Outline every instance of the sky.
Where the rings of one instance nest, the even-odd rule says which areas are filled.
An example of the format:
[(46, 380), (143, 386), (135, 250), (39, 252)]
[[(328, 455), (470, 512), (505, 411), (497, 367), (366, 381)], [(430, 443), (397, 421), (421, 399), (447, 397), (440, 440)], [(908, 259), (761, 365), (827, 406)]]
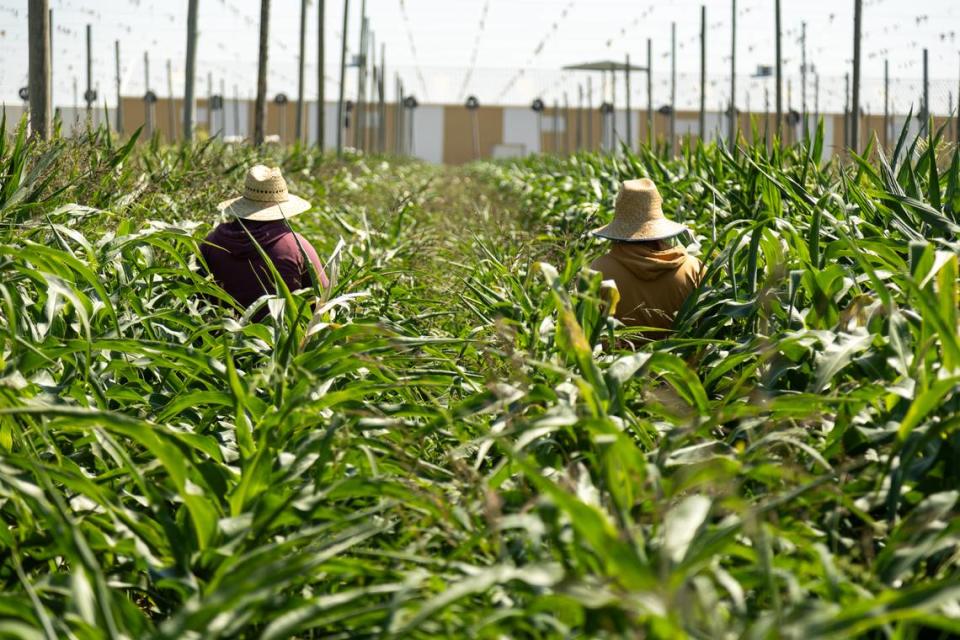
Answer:
[[(580, 89), (591, 83), (593, 105), (614, 96), (621, 107), (626, 97), (621, 76), (614, 86), (596, 74), (560, 71), (565, 64), (608, 59), (646, 65), (646, 39), (652, 39), (653, 92), (656, 105), (669, 103), (671, 24), (677, 25), (678, 106), (693, 108), (699, 101), (700, 7), (707, 7), (707, 106), (716, 109), (729, 101), (732, 0), (369, 0), (365, 1), (376, 50), (385, 49), (391, 99), (395, 73), (421, 103), (459, 103), (472, 94), (483, 103), (528, 104), (538, 96), (550, 103), (566, 98), (575, 105)], [(115, 103), (114, 42), (120, 41), (122, 94), (141, 96), (145, 92), (144, 52), (150, 55), (150, 87), (162, 97), (168, 94), (167, 60), (175, 95), (183, 95), (187, 0), (49, 0), (54, 13), (54, 101), (62, 107), (74, 104), (74, 81), (81, 97), (85, 86), (85, 24), (93, 25), (93, 85), (100, 89), (100, 102)], [(882, 110), (883, 62), (889, 60), (894, 109), (904, 111), (917, 101), (922, 90), (922, 48), (928, 48), (933, 110), (945, 113), (957, 100), (960, 71), (960, 0), (864, 0), (862, 73), (864, 78), (862, 103), (872, 114)], [(801, 24), (806, 22), (808, 62), (820, 76), (819, 109), (842, 110), (845, 93), (844, 75), (852, 70), (853, 0), (782, 0), (782, 42), (786, 101), (799, 110), (801, 102)], [(197, 94), (206, 96), (208, 75), (213, 79), (213, 92), (254, 96), (260, 4), (259, 0), (200, 0)], [(758, 66), (775, 62), (774, 0), (738, 0), (737, 105), (761, 109), (774, 80), (751, 78)], [(268, 93), (297, 96), (300, 0), (272, 0)], [(0, 0), (0, 102), (19, 104), (18, 89), (27, 83), (27, 0)], [(339, 59), (342, 40), (343, 0), (326, 0), (325, 88), (328, 100), (335, 99), (339, 85)], [(306, 94), (311, 99), (317, 94), (317, 0), (308, 0)], [(359, 50), (361, 0), (349, 1), (347, 44), (351, 55)], [(646, 102), (645, 79), (639, 73), (633, 79), (630, 96), (635, 107)], [(813, 111), (816, 101), (814, 74), (810, 73), (807, 94), (808, 107)], [(356, 94), (356, 69), (344, 84), (348, 96)]]

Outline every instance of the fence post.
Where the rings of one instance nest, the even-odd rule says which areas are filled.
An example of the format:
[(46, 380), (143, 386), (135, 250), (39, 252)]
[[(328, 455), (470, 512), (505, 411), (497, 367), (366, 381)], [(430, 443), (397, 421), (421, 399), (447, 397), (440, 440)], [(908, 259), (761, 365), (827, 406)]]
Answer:
[(776, 132), (778, 137), (782, 136), (783, 105), (782, 100), (782, 38), (781, 15), (781, 0), (775, 0), (776, 52)]
[(706, 81), (707, 59), (706, 49), (707, 45), (707, 12), (706, 5), (701, 5), (701, 61), (700, 98), (699, 121), (699, 134), (701, 141), (705, 142), (706, 134)]
[(121, 69), (120, 46), (120, 41), (116, 39), (115, 44), (116, 88), (117, 102), (116, 124), (116, 128), (118, 135), (123, 135), (124, 130), (123, 119), (123, 109), (121, 93)]
[(49, 138), (52, 132), (51, 107), (51, 80), (50, 15), (47, 0), (30, 0), (28, 7), (29, 45), (28, 78), (31, 129), (33, 135), (45, 140)]
[(588, 150), (592, 152), (594, 148), (593, 119), (594, 119), (592, 101), (593, 94), (592, 83), (592, 76), (588, 76), (587, 81), (587, 108), (586, 112), (587, 120), (587, 144)]
[(889, 60), (884, 60), (884, 106), (883, 129), (883, 145), (885, 152), (889, 147), (889, 132), (890, 128), (889, 119)]
[(150, 52), (144, 50), (144, 63), (145, 85), (144, 101), (145, 121), (145, 128), (148, 139), (152, 137), (154, 128), (153, 107), (149, 99), (150, 89), (149, 53)]
[(654, 118), (653, 103), (652, 58), (652, 39), (648, 38), (647, 41), (647, 106), (648, 146), (652, 146), (654, 139)]
[(737, 49), (736, 45), (737, 31), (737, 0), (732, 0), (731, 31), (731, 74), (730, 97), (728, 121), (728, 140), (730, 148), (734, 148), (736, 144), (737, 128), (736, 105), (736, 55)]
[(671, 106), (669, 123), (671, 155), (675, 155), (676, 133), (676, 37), (676, 22), (671, 22)]
[(807, 40), (806, 35), (806, 22), (803, 21), (801, 27), (801, 55), (802, 59), (801, 72), (801, 108), (803, 125), (802, 130), (804, 143), (808, 141), (809, 136), (807, 98), (807, 76), (808, 72), (807, 65), (806, 44)]
[(921, 132), (925, 134), (929, 131), (929, 121), (931, 112), (929, 104), (929, 77), (928, 54), (928, 49), (924, 48), (923, 51), (923, 110), (922, 108), (923, 122)]
[(630, 57), (628, 53), (626, 56), (626, 72), (625, 81), (626, 103), (626, 121), (627, 143), (628, 147), (632, 152), (634, 149), (634, 139), (633, 134), (632, 111), (631, 86), (631, 80), (632, 70)]
[(92, 25), (86, 24), (86, 62), (87, 84), (87, 89), (84, 95), (84, 99), (86, 104), (86, 115), (88, 128), (91, 123), (93, 103), (94, 104), (92, 72)]

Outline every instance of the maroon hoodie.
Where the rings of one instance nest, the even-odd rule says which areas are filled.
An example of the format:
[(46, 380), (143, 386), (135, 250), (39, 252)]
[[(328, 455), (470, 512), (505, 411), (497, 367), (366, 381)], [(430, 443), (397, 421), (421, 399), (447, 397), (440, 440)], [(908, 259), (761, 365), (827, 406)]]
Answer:
[(217, 283), (235, 298), (240, 305), (247, 307), (264, 294), (275, 294), (277, 290), (270, 272), (252, 240), (251, 236), (270, 259), (290, 291), (310, 287), (312, 283), (310, 271), (306, 259), (312, 262), (320, 279), (321, 286), (327, 286), (327, 280), (319, 258), (313, 246), (299, 234), (292, 231), (285, 220), (263, 222), (243, 221), (235, 220), (218, 226), (208, 235), (201, 246), (201, 253)]

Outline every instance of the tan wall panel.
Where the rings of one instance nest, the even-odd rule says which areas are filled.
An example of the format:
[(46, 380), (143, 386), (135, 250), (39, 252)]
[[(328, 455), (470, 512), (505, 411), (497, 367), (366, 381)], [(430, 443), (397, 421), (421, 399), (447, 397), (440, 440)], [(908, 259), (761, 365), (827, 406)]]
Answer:
[[(473, 136), (473, 114), (463, 106), (446, 106), (444, 110), (444, 132), (443, 159), (445, 164), (458, 165), (475, 160)], [(479, 129), (479, 149), (481, 158), (492, 158), (494, 147), (503, 143), (503, 109), (499, 107), (481, 107), (475, 110)]]

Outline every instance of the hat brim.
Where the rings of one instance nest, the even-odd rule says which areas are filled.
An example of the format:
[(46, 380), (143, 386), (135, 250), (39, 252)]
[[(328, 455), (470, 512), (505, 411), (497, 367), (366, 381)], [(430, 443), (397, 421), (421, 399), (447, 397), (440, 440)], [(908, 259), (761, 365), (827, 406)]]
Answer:
[(685, 225), (666, 219), (660, 219), (639, 228), (626, 228), (622, 225), (616, 224), (616, 220), (605, 226), (592, 230), (592, 235), (611, 240), (630, 242), (653, 241), (669, 239), (679, 235), (690, 230)]
[(293, 217), (305, 212), (312, 208), (311, 203), (291, 194), (286, 202), (274, 203), (259, 202), (242, 197), (230, 199), (219, 204), (218, 208), (223, 214), (245, 220), (256, 221), (272, 221), (281, 220)]

